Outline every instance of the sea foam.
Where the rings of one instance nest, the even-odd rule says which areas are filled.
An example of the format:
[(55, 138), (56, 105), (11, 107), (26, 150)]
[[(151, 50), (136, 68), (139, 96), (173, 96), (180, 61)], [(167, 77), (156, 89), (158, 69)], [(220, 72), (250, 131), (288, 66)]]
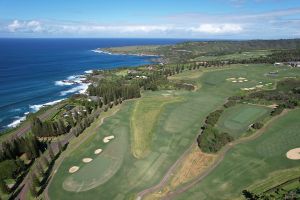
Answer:
[(60, 102), (64, 100), (65, 99), (61, 99), (57, 100), (43, 104), (34, 105), (30, 105), (29, 108), (30, 108), (32, 112), (36, 112), (42, 108), (42, 107), (49, 106), (53, 105)]

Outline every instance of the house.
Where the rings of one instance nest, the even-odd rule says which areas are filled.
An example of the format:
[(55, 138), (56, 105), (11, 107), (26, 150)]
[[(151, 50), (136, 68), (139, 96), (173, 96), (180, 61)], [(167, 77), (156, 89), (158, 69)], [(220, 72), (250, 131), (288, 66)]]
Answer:
[(276, 62), (275, 61), (274, 66), (283, 66), (284, 64), (285, 63)]
[(291, 62), (287, 62), (289, 66), (294, 67), (300, 67), (300, 61), (289, 61)]

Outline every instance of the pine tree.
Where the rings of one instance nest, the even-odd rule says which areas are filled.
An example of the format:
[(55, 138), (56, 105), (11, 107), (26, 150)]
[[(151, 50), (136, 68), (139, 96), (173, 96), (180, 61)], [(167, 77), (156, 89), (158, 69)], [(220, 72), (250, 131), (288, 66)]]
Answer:
[(41, 157), (41, 161), (44, 167), (44, 168), (48, 168), (49, 164), (50, 164), (46, 156), (44, 155), (42, 156)]
[(63, 148), (62, 144), (60, 140), (57, 141), (58, 148), (60, 152), (64, 149)]
[(33, 197), (37, 197), (38, 196), (38, 192), (36, 188), (31, 181), (30, 183), (27, 184), (29, 184), (29, 188), (30, 192)]
[(44, 172), (43, 168), (39, 160), (34, 161), (36, 162), (36, 171), (38, 175), (43, 176)]
[(49, 150), (49, 155), (51, 160), (53, 160), (55, 157), (52, 147), (51, 143), (48, 148)]
[(36, 188), (40, 186), (40, 182), (35, 172), (33, 171), (32, 170), (30, 176), (31, 182), (33, 187)]

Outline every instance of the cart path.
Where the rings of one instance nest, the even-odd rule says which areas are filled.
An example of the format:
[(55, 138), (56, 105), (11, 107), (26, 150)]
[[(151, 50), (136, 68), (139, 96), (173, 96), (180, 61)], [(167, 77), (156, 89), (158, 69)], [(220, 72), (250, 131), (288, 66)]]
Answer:
[[(216, 160), (209, 169), (194, 180), (192, 181), (188, 184), (174, 191), (170, 192), (164, 197), (162, 199), (168, 200), (174, 198), (180, 194), (188, 190), (194, 186), (201, 181), (217, 167), (223, 160), (227, 152), (235, 146), (239, 144), (254, 140), (255, 139), (262, 135), (274, 121), (283, 116), (287, 114), (290, 110), (285, 109), (282, 113), (278, 115), (271, 118), (262, 128), (258, 130), (250, 136), (241, 138), (228, 144), (222, 148), (222, 150), (218, 153), (218, 157)], [(145, 196), (159, 189), (161, 189), (166, 185), (172, 174), (172, 173), (176, 168), (186, 157), (194, 144), (194, 142), (189, 149), (185, 151), (183, 155), (172, 165), (166, 173), (161, 181), (156, 185), (146, 189), (142, 191), (137, 194), (137, 199), (135, 200), (141, 200)]]

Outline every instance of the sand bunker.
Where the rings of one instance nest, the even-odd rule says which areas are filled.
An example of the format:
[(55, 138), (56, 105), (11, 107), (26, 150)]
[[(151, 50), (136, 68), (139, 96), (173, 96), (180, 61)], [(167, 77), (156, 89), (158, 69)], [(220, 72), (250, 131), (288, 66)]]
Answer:
[(84, 158), (81, 160), (85, 163), (88, 163), (92, 161), (94, 159), (90, 158)]
[(114, 136), (112, 135), (110, 136), (106, 136), (108, 137), (103, 138), (103, 142), (106, 143), (110, 142), (110, 140), (114, 139)]
[(249, 81), (245, 78), (243, 77), (234, 78), (236, 77), (230, 77), (232, 78), (228, 78), (225, 80), (230, 81), (234, 83), (241, 83)]
[(69, 169), (69, 173), (74, 173), (79, 170), (79, 167), (77, 166), (73, 166)]
[(289, 150), (286, 154), (287, 158), (294, 160), (299, 160), (300, 158), (300, 148), (297, 148)]
[(94, 154), (98, 155), (99, 154), (102, 152), (102, 149), (96, 149), (94, 152)]
[(265, 85), (256, 85), (256, 88), (261, 88)]
[(255, 87), (252, 87), (248, 88), (241, 88), (241, 90), (245, 91), (249, 91), (254, 90), (257, 88)]

